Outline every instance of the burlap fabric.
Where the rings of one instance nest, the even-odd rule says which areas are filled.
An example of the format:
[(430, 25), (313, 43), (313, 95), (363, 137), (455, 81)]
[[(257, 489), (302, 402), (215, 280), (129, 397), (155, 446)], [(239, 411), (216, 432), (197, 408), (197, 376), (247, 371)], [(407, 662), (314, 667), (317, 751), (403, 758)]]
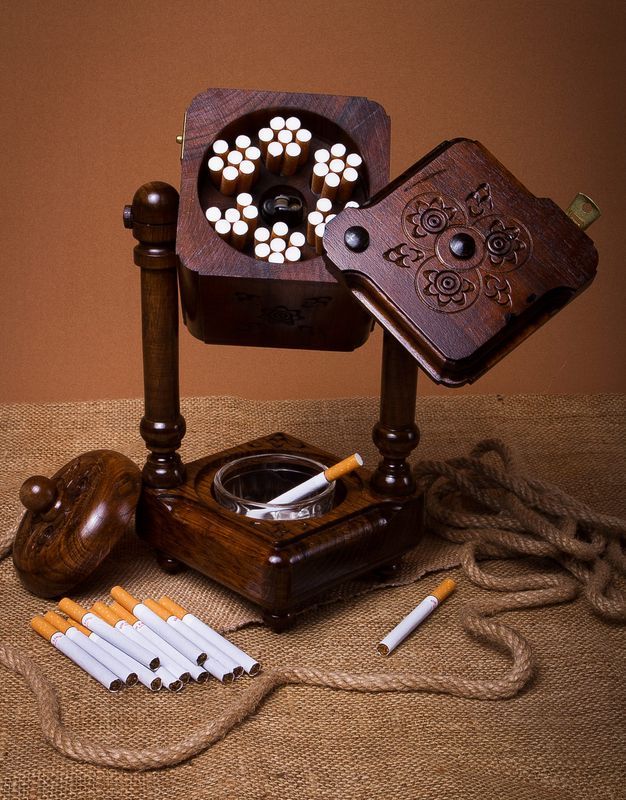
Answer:
[[(393, 793), (402, 797), (434, 797), (446, 792), (462, 797), (617, 797), (624, 782), (625, 731), (620, 721), (624, 698), (624, 644), (622, 628), (598, 620), (580, 602), (534, 612), (517, 612), (506, 618), (531, 640), (541, 669), (529, 688), (511, 701), (491, 703), (420, 694), (340, 694), (326, 689), (286, 687), (271, 695), (257, 713), (209, 751), (178, 767), (143, 773), (126, 773), (75, 763), (60, 756), (40, 739), (36, 707), (22, 680), (3, 671), (2, 735), (3, 787), (6, 797), (186, 797), (207, 794), (217, 797), (375, 797)], [(545, 398), (421, 398), (417, 415), (422, 431), (421, 458), (447, 458), (464, 453), (479, 437), (499, 437), (519, 445), (531, 473), (560, 484), (566, 491), (608, 513), (622, 514), (625, 466), (624, 403), (619, 397)], [(15, 578), (9, 561), (0, 566), (2, 637), (38, 657), (59, 693), (67, 725), (100, 741), (140, 745), (173, 739), (226, 707), (246, 685), (193, 687), (178, 696), (131, 690), (118, 697), (108, 696), (27, 630), (29, 616), (54, 606), (26, 595)], [(4, 407), (2, 418), (6, 479), (2, 487), (1, 530), (8, 533), (19, 511), (15, 499), (18, 486), (28, 474), (49, 474), (77, 453), (99, 446), (120, 450), (141, 463), (144, 447), (136, 432), (141, 406), (136, 400), (62, 405)], [(297, 629), (279, 636), (255, 624), (236, 631), (231, 638), (270, 667), (301, 665), (369, 672), (382, 669), (373, 643), (426, 593), (433, 580), (386, 591), (377, 591), (325, 606), (307, 615)], [(183, 404), (189, 432), (182, 451), (186, 460), (281, 428), (339, 454), (360, 449), (370, 467), (376, 458), (368, 437), (377, 408), (371, 399), (264, 403), (224, 398), (191, 399)], [(123, 542), (79, 599), (86, 604), (102, 597), (114, 582), (124, 582), (137, 595), (167, 592), (198, 610), (217, 627), (233, 630), (256, 620), (256, 611), (193, 573), (173, 577), (157, 572), (147, 551), (131, 538)], [(459, 591), (418, 634), (384, 663), (395, 671), (444, 671), (478, 678), (504, 670), (504, 659), (464, 636), (455, 620), (459, 604), (485, 593), (462, 581)], [(455, 545), (428, 538), (408, 562), (401, 579), (413, 580), (425, 572), (452, 566), (459, 560)], [(525, 567), (504, 563), (494, 567), (508, 572)], [(362, 592), (365, 586), (352, 584), (344, 593)]]

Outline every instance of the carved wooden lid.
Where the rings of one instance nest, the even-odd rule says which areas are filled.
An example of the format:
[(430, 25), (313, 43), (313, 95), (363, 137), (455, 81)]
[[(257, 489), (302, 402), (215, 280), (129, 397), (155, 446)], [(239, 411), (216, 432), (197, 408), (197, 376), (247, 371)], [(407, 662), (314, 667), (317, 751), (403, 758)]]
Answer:
[(455, 387), (475, 380), (590, 284), (595, 274), (598, 256), (592, 242), (552, 200), (536, 198), (479, 143), (464, 139), (443, 143), (375, 196), (362, 209), (347, 208), (327, 226), (324, 240), (327, 268), (346, 283), (356, 298), (408, 349), (434, 381)]
[(140, 469), (127, 457), (110, 450), (95, 450), (83, 454), (72, 460), (51, 477), (33, 476), (22, 485), (19, 496), (27, 510), (20, 523), (13, 547), (13, 562), (20, 578), (28, 590), (41, 597), (55, 597), (66, 593), (86, 579), (109, 553), (121, 536), (134, 525), (134, 516), (141, 486)]

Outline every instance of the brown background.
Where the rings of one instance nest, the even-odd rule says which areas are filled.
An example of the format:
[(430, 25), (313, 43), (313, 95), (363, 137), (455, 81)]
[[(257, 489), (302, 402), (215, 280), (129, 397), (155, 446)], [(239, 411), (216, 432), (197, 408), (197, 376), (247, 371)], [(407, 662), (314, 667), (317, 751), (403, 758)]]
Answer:
[[(445, 138), (466, 136), (479, 139), (537, 195), (550, 197), (565, 207), (579, 189), (593, 196), (605, 214), (590, 232), (600, 252), (600, 274), (591, 289), (480, 381), (461, 391), (562, 393), (623, 391), (625, 270), (623, 254), (623, 50), (625, 19), (623, 3), (551, 2), (263, 2), (125, 2), (25, 2), (4, 5), (2, 55), (3, 106), (1, 359), (0, 402), (139, 396), (141, 375), (138, 269), (132, 265), (132, 239), (121, 223), (121, 210), (141, 183), (158, 178), (179, 185), (179, 165), (176, 138), (186, 106), (197, 92), (217, 86), (365, 95), (382, 103), (392, 119), (392, 177)], [(381, 333), (353, 355), (204, 346), (184, 331), (181, 336), (182, 394), (233, 394), (259, 398), (371, 395), (377, 393)], [(424, 378), (421, 393), (445, 392)]]

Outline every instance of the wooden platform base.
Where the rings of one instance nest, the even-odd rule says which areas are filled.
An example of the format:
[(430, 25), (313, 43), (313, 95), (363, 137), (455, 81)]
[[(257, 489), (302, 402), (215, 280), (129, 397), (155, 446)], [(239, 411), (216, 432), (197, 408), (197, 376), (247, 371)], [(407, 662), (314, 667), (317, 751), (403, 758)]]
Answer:
[(328, 591), (345, 581), (395, 564), (402, 555), (417, 544), (422, 530), (422, 498), (415, 496), (400, 501), (380, 498), (369, 490), (369, 471), (361, 469), (337, 482), (334, 509), (320, 518), (276, 522), (256, 520), (231, 512), (218, 504), (212, 495), (213, 475), (224, 463), (240, 456), (268, 452), (295, 453), (329, 464), (340, 459), (283, 433), (276, 433), (199, 460), (186, 465), (187, 481), (174, 489), (157, 489), (143, 486), (137, 514), (138, 533), (157, 549), (159, 564), (170, 573), (180, 565), (192, 567), (261, 607), (265, 621), (277, 631), (288, 627), (297, 613), (321, 600)]

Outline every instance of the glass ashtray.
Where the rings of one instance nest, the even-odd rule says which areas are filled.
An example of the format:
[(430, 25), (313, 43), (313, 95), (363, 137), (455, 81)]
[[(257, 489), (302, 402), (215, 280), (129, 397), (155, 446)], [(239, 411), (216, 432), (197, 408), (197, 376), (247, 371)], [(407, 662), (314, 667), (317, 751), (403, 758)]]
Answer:
[(327, 469), (326, 465), (304, 456), (282, 453), (266, 453), (238, 458), (222, 466), (215, 475), (213, 485), (215, 499), (222, 506), (236, 513), (261, 520), (294, 520), (321, 516), (332, 509), (335, 489), (334, 481), (312, 494), (299, 501), (285, 504), (270, 504), (269, 501)]

